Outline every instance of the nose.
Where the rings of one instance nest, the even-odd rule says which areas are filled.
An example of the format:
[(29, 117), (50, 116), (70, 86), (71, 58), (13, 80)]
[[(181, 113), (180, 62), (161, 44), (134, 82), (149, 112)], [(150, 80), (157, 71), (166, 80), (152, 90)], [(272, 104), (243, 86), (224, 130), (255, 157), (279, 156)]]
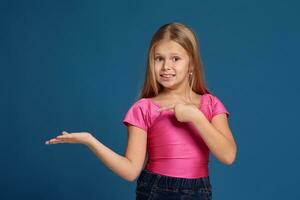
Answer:
[(169, 64), (167, 60), (166, 59), (162, 66), (162, 70), (165, 71), (165, 70), (169, 70), (170, 69), (169, 65), (170, 67), (170, 62)]

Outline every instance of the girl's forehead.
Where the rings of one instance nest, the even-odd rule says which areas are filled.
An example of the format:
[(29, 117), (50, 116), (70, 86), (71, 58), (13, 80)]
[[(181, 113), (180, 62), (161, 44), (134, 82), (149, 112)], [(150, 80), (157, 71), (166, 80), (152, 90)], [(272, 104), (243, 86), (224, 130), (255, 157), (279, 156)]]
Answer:
[(178, 43), (174, 41), (170, 40), (165, 40), (158, 42), (158, 43), (155, 48), (154, 51), (155, 54), (187, 54), (186, 50)]

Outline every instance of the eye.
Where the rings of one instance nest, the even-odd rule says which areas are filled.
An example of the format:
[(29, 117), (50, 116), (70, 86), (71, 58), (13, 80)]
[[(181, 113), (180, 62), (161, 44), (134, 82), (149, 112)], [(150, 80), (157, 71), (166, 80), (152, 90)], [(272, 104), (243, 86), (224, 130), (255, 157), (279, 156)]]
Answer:
[(158, 57), (155, 57), (155, 61), (161, 61), (162, 58), (160, 56), (156, 56)]
[(178, 57), (173, 57), (173, 59), (175, 62), (181, 59)]

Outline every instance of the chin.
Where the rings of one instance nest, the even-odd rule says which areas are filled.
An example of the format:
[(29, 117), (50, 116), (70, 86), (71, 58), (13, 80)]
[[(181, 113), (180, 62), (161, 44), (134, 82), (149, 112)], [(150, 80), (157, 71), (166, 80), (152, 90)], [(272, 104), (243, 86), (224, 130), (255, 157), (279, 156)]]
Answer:
[(164, 84), (160, 83), (160, 84), (163, 88), (174, 89), (176, 88), (176, 85), (174, 84)]

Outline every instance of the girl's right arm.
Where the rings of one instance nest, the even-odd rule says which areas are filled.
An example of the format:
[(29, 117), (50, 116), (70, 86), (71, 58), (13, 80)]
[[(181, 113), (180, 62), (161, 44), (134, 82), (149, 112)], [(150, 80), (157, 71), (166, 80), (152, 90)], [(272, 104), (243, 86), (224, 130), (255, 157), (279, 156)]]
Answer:
[(147, 136), (145, 130), (141, 129), (134, 126), (128, 125), (128, 140), (126, 149), (125, 156), (120, 155), (116, 153), (92, 136), (86, 144), (89, 149), (109, 168), (115, 173), (125, 179), (129, 181), (134, 181), (140, 173), (143, 167), (146, 155)]
[(125, 179), (129, 181), (134, 181), (140, 173), (143, 167), (146, 155), (147, 136), (146, 132), (142, 129), (136, 127), (129, 124), (128, 127), (128, 140), (126, 149), (125, 156), (119, 155), (99, 141), (88, 132), (72, 133), (63, 132), (62, 134), (50, 140), (46, 141), (46, 144), (71, 143), (80, 143), (85, 145), (109, 168), (115, 173)]

